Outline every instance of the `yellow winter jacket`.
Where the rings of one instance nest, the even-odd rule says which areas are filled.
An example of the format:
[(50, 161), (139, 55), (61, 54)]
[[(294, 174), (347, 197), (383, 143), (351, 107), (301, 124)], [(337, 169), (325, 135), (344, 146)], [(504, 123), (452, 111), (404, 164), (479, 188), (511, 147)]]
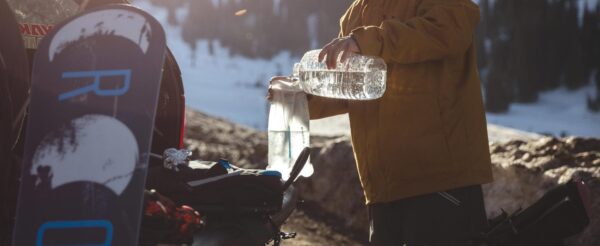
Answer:
[(492, 181), (491, 167), (485, 117), (473, 39), (476, 26), (479, 20), (479, 7), (469, 0), (355, 0), (341, 19), (341, 36), (351, 36), (357, 42), (362, 54), (383, 57), (388, 67), (386, 92), (382, 98), (370, 101), (350, 101), (330, 99), (313, 96), (309, 102), (311, 120), (344, 113), (349, 113), (354, 152), (361, 183), (364, 189), (367, 204), (392, 201), (398, 199)]

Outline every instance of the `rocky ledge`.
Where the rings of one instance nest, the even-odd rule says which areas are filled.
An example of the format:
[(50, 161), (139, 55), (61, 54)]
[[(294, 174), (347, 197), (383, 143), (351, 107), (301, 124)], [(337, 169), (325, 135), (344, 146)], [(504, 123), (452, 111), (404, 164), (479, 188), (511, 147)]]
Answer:
[[(568, 240), (568, 245), (600, 245), (600, 139), (539, 137), (535, 139), (523, 140), (515, 140), (499, 143), (490, 143), (490, 151), (493, 163), (494, 183), (484, 185), (486, 207), (489, 217), (496, 215), (503, 209), (509, 213), (528, 206), (537, 200), (548, 190), (573, 178), (579, 178), (585, 181), (590, 188), (593, 213), (589, 227), (582, 233)], [(350, 142), (347, 137), (311, 137), (312, 151), (311, 159), (315, 169), (313, 176), (298, 181), (302, 196), (306, 203), (304, 209), (309, 214), (316, 214), (336, 223), (335, 227), (340, 231), (353, 234), (352, 238), (364, 239), (367, 234), (367, 218), (363, 195), (358, 179)], [(243, 127), (193, 111), (187, 111), (187, 135), (186, 144), (194, 153), (194, 158), (208, 160), (226, 158), (241, 166), (252, 168), (263, 168), (266, 162), (267, 150), (266, 133)]]

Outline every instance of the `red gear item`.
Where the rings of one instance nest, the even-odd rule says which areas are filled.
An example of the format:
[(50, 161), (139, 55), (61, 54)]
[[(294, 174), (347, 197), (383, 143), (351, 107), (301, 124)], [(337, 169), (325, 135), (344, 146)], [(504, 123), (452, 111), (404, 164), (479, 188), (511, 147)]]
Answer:
[(182, 205), (181, 207), (177, 208), (175, 215), (175, 219), (180, 222), (179, 231), (180, 235), (191, 235), (197, 228), (201, 228), (203, 225), (200, 214), (192, 208), (186, 205)]
[(193, 234), (198, 231), (203, 227), (202, 216), (191, 207), (184, 205), (178, 207), (168, 198), (160, 194), (154, 190), (145, 191), (145, 198), (144, 217), (142, 221), (142, 227), (140, 235), (140, 244), (144, 245), (148, 244), (169, 243), (181, 244), (184, 243), (191, 243), (193, 239)]

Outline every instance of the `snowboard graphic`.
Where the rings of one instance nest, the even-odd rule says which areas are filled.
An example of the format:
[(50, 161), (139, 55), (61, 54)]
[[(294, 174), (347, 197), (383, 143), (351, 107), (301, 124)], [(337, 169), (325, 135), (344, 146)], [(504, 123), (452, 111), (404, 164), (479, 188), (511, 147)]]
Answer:
[(27, 128), (24, 161), (13, 245), (137, 245), (144, 187), (165, 48), (164, 32), (159, 23), (148, 14), (136, 8), (126, 5), (110, 5), (91, 10), (75, 16), (56, 26), (41, 42), (36, 53), (33, 67), (30, 112)]

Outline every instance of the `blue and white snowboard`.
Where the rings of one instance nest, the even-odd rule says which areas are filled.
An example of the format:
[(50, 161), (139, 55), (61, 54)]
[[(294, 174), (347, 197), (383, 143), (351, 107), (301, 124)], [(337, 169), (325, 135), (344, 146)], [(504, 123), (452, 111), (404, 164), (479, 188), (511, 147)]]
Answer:
[(32, 75), (31, 103), (26, 136), (24, 161), (13, 245), (136, 245), (142, 210), (142, 201), (165, 49), (165, 38), (163, 29), (155, 19), (142, 10), (126, 5), (110, 5), (79, 14), (56, 26), (41, 42), (36, 53)]

